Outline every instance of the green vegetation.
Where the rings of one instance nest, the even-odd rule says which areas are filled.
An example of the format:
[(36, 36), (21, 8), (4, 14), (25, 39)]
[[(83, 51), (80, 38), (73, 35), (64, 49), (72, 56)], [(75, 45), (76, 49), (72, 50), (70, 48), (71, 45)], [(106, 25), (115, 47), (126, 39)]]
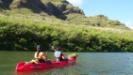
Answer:
[(133, 50), (133, 31), (128, 28), (123, 24), (120, 22), (115, 20), (111, 20), (107, 17), (103, 15), (92, 16), (88, 17), (85, 16), (83, 11), (77, 7), (75, 7), (71, 4), (65, 0), (13, 0), (0, 0), (0, 50), (24, 50), (29, 49), (27, 50), (32, 50), (35, 48), (36, 44), (41, 44), (46, 50), (50, 50), (51, 45), (59, 45), (63, 47), (65, 51), (80, 51), (101, 52), (132, 52)]
[(26, 49), (33, 50), (33, 49), (36, 44), (40, 44), (43, 45), (44, 49), (50, 50), (50, 45), (59, 45), (63, 47), (65, 51), (82, 51), (101, 52), (129, 52), (133, 51), (133, 31), (129, 30), (120, 29), (110, 28), (94, 27), (83, 25), (77, 25), (79, 26), (74, 25), (70, 25), (59, 23), (53, 22), (53, 23), (42, 21), (36, 21), (33, 19), (24, 19), (6, 16), (1, 16), (0, 19), (0, 50), (22, 50)]

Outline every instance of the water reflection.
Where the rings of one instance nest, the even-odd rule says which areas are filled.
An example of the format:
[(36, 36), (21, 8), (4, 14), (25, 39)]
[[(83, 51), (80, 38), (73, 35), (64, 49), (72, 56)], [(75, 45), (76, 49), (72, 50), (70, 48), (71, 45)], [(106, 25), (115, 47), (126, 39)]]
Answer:
[(77, 71), (77, 69), (75, 69), (77, 64), (73, 65), (71, 65), (64, 68), (51, 69), (43, 71), (31, 72), (16, 72), (16, 75), (86, 75), (84, 74), (80, 74), (80, 71)]

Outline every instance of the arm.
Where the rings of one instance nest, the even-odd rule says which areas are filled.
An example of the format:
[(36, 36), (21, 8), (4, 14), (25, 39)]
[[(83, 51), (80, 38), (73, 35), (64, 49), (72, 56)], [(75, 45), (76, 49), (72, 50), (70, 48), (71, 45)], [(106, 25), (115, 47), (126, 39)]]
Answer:
[(65, 59), (64, 54), (61, 54), (61, 58), (64, 59)]
[(38, 58), (40, 50), (40, 45), (37, 45), (36, 50), (37, 50), (34, 55), (34, 58)]
[(38, 58), (37, 54), (39, 53), (35, 52), (34, 57), (34, 58)]

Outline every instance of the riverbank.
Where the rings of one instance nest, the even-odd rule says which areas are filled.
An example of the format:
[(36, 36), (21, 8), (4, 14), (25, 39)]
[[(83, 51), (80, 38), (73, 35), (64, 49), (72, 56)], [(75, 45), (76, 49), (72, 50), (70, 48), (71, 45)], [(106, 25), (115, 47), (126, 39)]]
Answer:
[(64, 51), (68, 51), (85, 52), (132, 52), (133, 50), (133, 32), (132, 30), (120, 29), (110, 28), (98, 27), (94, 27), (83, 25), (70, 25), (64, 24), (57, 22), (52, 22), (38, 21), (30, 19), (23, 19), (15, 17), (1, 16), (0, 19), (0, 50), (23, 50), (27, 49), (32, 50), (34, 49), (36, 44), (40, 44), (42, 45), (44, 49), (49, 50), (51, 45), (59, 45), (64, 48)]

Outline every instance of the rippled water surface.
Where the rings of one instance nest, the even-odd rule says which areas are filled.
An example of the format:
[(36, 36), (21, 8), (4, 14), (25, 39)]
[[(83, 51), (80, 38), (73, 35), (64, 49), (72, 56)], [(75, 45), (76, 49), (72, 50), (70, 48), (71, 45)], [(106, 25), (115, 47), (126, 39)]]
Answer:
[[(40, 72), (34, 72), (29, 74), (32, 75), (133, 75), (133, 53), (78, 53), (79, 56), (76, 64), (74, 65), (69, 66), (64, 68), (56, 69), (52, 69)], [(20, 52), (12, 51), (14, 52), (6, 51), (0, 51), (0, 75), (15, 75), (15, 67), (18, 62), (23, 61), (28, 61), (32, 59), (33, 57), (34, 52)], [(48, 53), (50, 59), (51, 58), (53, 57), (53, 53)], [(66, 53), (65, 55), (69, 54), (70, 53)], [(25, 74), (20, 74), (23, 75)]]

